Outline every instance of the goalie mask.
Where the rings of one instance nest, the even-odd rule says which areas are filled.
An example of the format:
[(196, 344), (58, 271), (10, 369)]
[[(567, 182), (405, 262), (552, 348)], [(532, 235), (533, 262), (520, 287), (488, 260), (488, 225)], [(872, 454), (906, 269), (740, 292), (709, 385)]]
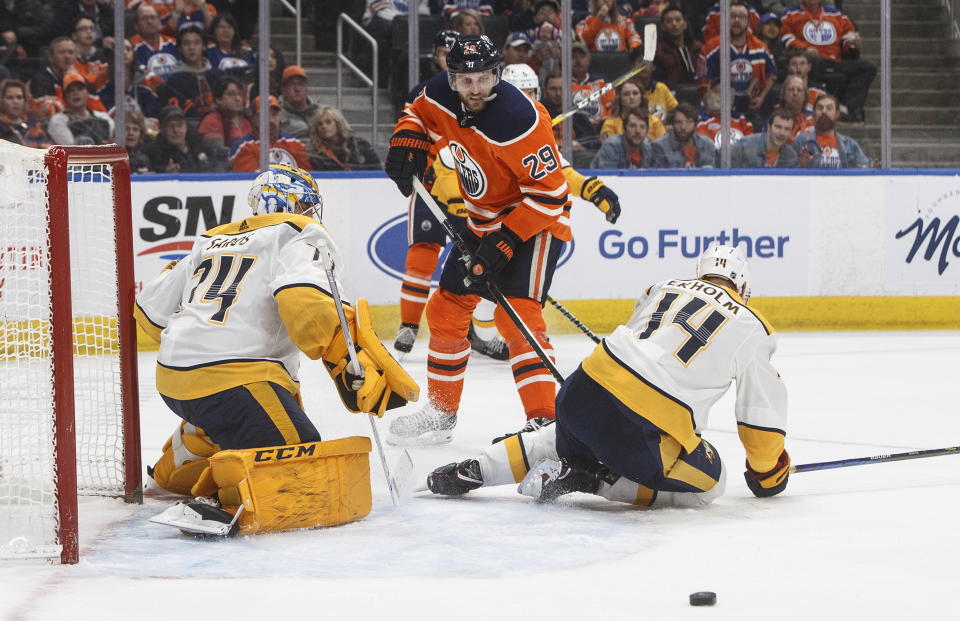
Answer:
[(749, 300), (750, 294), (749, 282), (750, 278), (750, 273), (745, 254), (739, 247), (724, 245), (712, 245), (703, 253), (698, 262), (697, 269), (697, 278), (702, 278), (706, 276), (717, 276), (728, 280), (733, 283), (735, 289), (745, 303)]
[(306, 215), (322, 222), (322, 211), (323, 203), (317, 183), (309, 172), (296, 167), (280, 164), (274, 164), (256, 178), (248, 194), (248, 203), (254, 215), (273, 213), (286, 213)]
[(532, 96), (535, 101), (539, 101), (541, 96), (541, 91), (539, 79), (536, 73), (529, 65), (521, 63), (507, 65), (502, 72), (501, 78), (503, 81), (511, 84), (522, 91), (534, 91)]

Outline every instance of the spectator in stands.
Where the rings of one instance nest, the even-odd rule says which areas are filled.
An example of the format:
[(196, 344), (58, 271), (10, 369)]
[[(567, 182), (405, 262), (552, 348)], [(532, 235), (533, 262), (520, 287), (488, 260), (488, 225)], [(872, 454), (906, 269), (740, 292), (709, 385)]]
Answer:
[(195, 0), (175, 0), (169, 7), (165, 14), (160, 17), (164, 33), (175, 37), (177, 32), (188, 24), (198, 26), (201, 30), (206, 30), (211, 27), (211, 23), (217, 13), (216, 8), (211, 4)]
[(560, 40), (560, 31), (549, 22), (545, 22), (533, 30), (533, 44), (532, 44), (529, 64), (535, 70), (542, 81), (550, 74), (561, 71), (561, 62), (562, 50)]
[(817, 98), (821, 95), (827, 92), (818, 85), (811, 83), (810, 76), (812, 65), (806, 54), (801, 50), (794, 50), (789, 56), (786, 67), (786, 75), (797, 75), (803, 79), (807, 88), (807, 104), (806, 109), (809, 116), (812, 116), (814, 105)]
[(671, 131), (664, 137), (653, 142), (651, 146), (651, 168), (711, 168), (715, 166), (716, 152), (713, 142), (696, 133), (697, 113), (695, 108), (689, 104), (684, 103), (678, 105), (672, 112), (672, 118), (670, 122)]
[(94, 37), (100, 46), (106, 49), (113, 49), (114, 39), (112, 35), (114, 28), (114, 19), (113, 2), (109, 0), (55, 0), (50, 4), (52, 16), (47, 36), (69, 36), (73, 33), (76, 20), (82, 16), (90, 18), (93, 22), (96, 28)]
[(188, 121), (191, 130), (195, 130), (204, 116), (214, 108), (213, 86), (220, 77), (221, 73), (211, 69), (210, 63), (204, 55), (207, 44), (205, 32), (197, 25), (188, 24), (177, 33), (176, 45), (181, 61), (176, 65), (165, 83), (158, 85), (159, 99), (166, 104), (175, 105), (182, 110)]
[(734, 144), (731, 151), (731, 168), (796, 167), (798, 162), (798, 157), (796, 151), (789, 143), (791, 137), (794, 120), (792, 115), (785, 110), (775, 110), (772, 115), (766, 131), (745, 137)]
[(783, 84), (781, 92), (781, 102), (778, 108), (786, 111), (794, 117), (794, 123), (790, 140), (793, 141), (797, 135), (813, 126), (813, 113), (807, 109), (807, 84), (799, 75), (788, 75)]
[(153, 172), (164, 173), (188, 173), (203, 172), (207, 170), (207, 154), (200, 146), (196, 140), (190, 140), (187, 123), (183, 111), (173, 104), (160, 109), (159, 122), (160, 131), (150, 148), (150, 167)]
[(95, 82), (102, 73), (102, 69), (107, 66), (107, 56), (104, 50), (96, 44), (96, 28), (92, 19), (85, 16), (81, 16), (76, 19), (71, 37), (76, 46), (77, 56), (76, 68), (86, 78), (88, 82), (96, 86)]
[(244, 115), (243, 86), (241, 82), (232, 76), (227, 75), (220, 78), (213, 86), (213, 94), (215, 102), (215, 108), (202, 118), (197, 131), (202, 141), (210, 147), (211, 153), (222, 152), (228, 157), (229, 149), (238, 139), (253, 132), (252, 122)]
[(472, 9), (462, 9), (453, 16), (450, 22), (450, 28), (456, 31), (463, 35), (480, 35), (484, 34), (484, 26), (480, 16), (480, 13)]
[[(651, 115), (656, 115), (661, 121), (665, 119), (666, 115), (677, 106), (678, 102), (666, 84), (657, 80), (653, 77), (656, 72), (656, 66), (654, 62), (640, 71), (633, 79), (641, 88), (648, 103), (648, 107)], [(642, 62), (642, 56), (638, 50), (633, 50), (630, 56), (632, 66), (636, 66)]]
[(699, 104), (700, 96), (696, 89), (697, 61), (701, 44), (694, 39), (682, 10), (674, 4), (664, 10), (661, 17), (661, 34), (658, 38), (656, 55), (654, 59), (656, 70), (653, 74), (653, 79), (662, 83), (675, 92), (676, 100), (685, 101), (695, 105)]
[(624, 128), (623, 133), (613, 135), (605, 139), (591, 163), (591, 168), (608, 169), (648, 168), (652, 165), (652, 151), (650, 143), (647, 138), (648, 120), (650, 116), (644, 107), (635, 107), (622, 111), (621, 122)]
[(135, 25), (136, 33), (130, 40), (134, 49), (134, 62), (139, 66), (163, 79), (168, 77), (177, 63), (178, 57), (176, 42), (173, 38), (161, 33), (161, 23), (156, 8), (149, 4), (144, 3), (137, 8)]
[(87, 81), (80, 74), (72, 73), (64, 77), (63, 94), (65, 110), (52, 116), (48, 128), (48, 133), (55, 144), (72, 145), (89, 145), (108, 144), (112, 139), (114, 128), (113, 119), (104, 112), (88, 109), (89, 93)]
[(871, 84), (876, 74), (876, 67), (868, 61), (859, 59), (862, 39), (853, 22), (838, 9), (821, 6), (821, 0), (801, 0), (801, 5), (787, 9), (783, 17), (783, 40), (787, 47), (805, 50), (814, 65), (814, 80), (825, 83), (827, 92), (837, 95), (847, 108), (845, 120), (861, 123), (865, 121), (864, 104)]
[[(306, 146), (300, 141), (279, 132), (281, 105), (275, 96), (269, 96), (269, 147), (268, 164), (286, 164), (309, 170), (310, 164)], [(242, 137), (233, 144), (230, 151), (231, 170), (238, 172), (254, 172), (260, 169), (260, 153), (261, 143), (258, 125), (260, 98), (256, 97), (254, 101), (254, 120), (251, 133)]]
[(618, 12), (615, 0), (589, 0), (590, 15), (576, 26), (576, 38), (585, 43), (591, 51), (607, 52), (624, 51), (642, 46), (642, 41), (636, 30), (632, 21)]
[[(610, 136), (623, 133), (624, 129), (623, 120), (623, 112), (638, 107), (649, 112), (649, 106), (641, 87), (634, 81), (627, 81), (616, 89), (617, 93), (613, 106), (613, 115), (603, 121), (600, 132), (600, 140), (604, 141)], [(651, 141), (658, 139), (666, 133), (666, 129), (657, 115), (649, 115), (647, 122), (648, 129), (645, 134), (646, 138)]]
[(560, 4), (555, 0), (517, 0), (513, 5), (509, 20), (509, 27), (511, 31), (524, 31), (531, 39), (535, 39), (535, 30), (544, 23), (551, 23), (554, 28), (560, 30)]
[[(588, 97), (594, 92), (600, 90), (607, 84), (603, 78), (589, 74), (590, 60), (590, 54), (585, 44), (581, 41), (577, 41), (572, 44), (572, 61), (571, 68), (572, 80), (573, 102), (575, 104)], [(611, 91), (593, 100), (582, 109), (598, 128), (602, 119), (610, 116), (615, 93)]]
[[(750, 32), (748, 25), (750, 14), (750, 9), (744, 0), (733, 0), (730, 4), (730, 77), (733, 96), (733, 110), (743, 114), (760, 114), (765, 98), (776, 81), (777, 69), (773, 58), (764, 43)], [(699, 59), (699, 85), (702, 96), (706, 93), (712, 81), (720, 78), (720, 37), (716, 36), (706, 42)]]
[(313, 118), (310, 127), (310, 164), (312, 170), (347, 170), (380, 169), (380, 161), (370, 144), (364, 139), (355, 135), (350, 126), (339, 110), (330, 106), (320, 106)]
[(48, 32), (51, 19), (46, 7), (38, 0), (7, 0), (0, 3), (0, 60), (7, 58), (6, 62), (11, 64), (23, 58), (39, 56), (41, 48), (50, 38)]
[(18, 80), (7, 79), (0, 82), (0, 140), (4, 140), (18, 144), (24, 144), (24, 137), (29, 127), (25, 121), (27, 100), (25, 85)]
[[(475, 11), (479, 15), (484, 15), (486, 16), (493, 15), (494, 10), (491, 2), (484, 0), (446, 0), (443, 4), (440, 12), (446, 19), (450, 20), (462, 11), (467, 10)], [(464, 33), (468, 35), (473, 33)]]
[(294, 137), (304, 142), (308, 140), (310, 133), (310, 124), (320, 105), (311, 101), (308, 96), (307, 81), (307, 75), (304, 69), (297, 65), (290, 65), (284, 71), (281, 90), (283, 94), (280, 127), (280, 132)]
[(632, 2), (626, 6), (631, 7), (635, 5), (639, 5), (635, 12), (633, 13), (632, 18), (643, 17), (653, 17), (662, 16), (668, 8), (675, 6), (673, 0), (640, 0), (637, 2)]
[(776, 64), (778, 75), (784, 75), (786, 70), (787, 50), (786, 46), (783, 42), (781, 34), (782, 26), (782, 22), (779, 16), (775, 13), (767, 12), (760, 17), (759, 24), (754, 33), (767, 47)]
[[(713, 82), (709, 91), (705, 94), (696, 129), (697, 133), (712, 141), (716, 149), (720, 149), (721, 145), (720, 130), (722, 126), (721, 111), (721, 87), (719, 79)], [(730, 145), (736, 144), (741, 138), (754, 134), (753, 124), (743, 115), (733, 111), (731, 118), (730, 131)]]
[[(367, 0), (362, 22), (365, 29), (378, 43), (379, 88), (387, 87), (390, 73), (392, 51), (392, 25), (395, 17), (408, 15), (408, 0)], [(369, 73), (372, 68), (372, 59), (363, 51), (364, 57), (359, 58), (359, 66)]]
[[(126, 109), (138, 111), (155, 123), (160, 107), (157, 88), (164, 81), (154, 74), (147, 74), (145, 70), (134, 63), (133, 46), (129, 40), (124, 40), (124, 57), (126, 76), (125, 84), (126, 88)], [(115, 117), (114, 103), (115, 99), (113, 65), (114, 57), (111, 53), (107, 58), (107, 63), (93, 83), (100, 86), (98, 95), (106, 110)]]
[(125, 147), (128, 153), (130, 168), (132, 173), (143, 173), (150, 172), (150, 164), (148, 144), (149, 138), (144, 117), (141, 113), (135, 110), (128, 110), (125, 114)]
[(839, 116), (839, 101), (835, 96), (827, 94), (819, 97), (815, 105), (814, 116), (814, 131), (801, 134), (794, 139), (793, 146), (797, 151), (799, 159), (799, 166), (814, 168), (866, 168), (871, 164), (854, 138), (838, 133), (835, 129)]
[(523, 32), (511, 32), (508, 37), (502, 51), (504, 60), (502, 65), (507, 66), (513, 64), (528, 64), (530, 60), (530, 56), (532, 44), (529, 38)]
[(206, 49), (205, 54), (210, 63), (212, 68), (222, 71), (229, 71), (241, 74), (256, 63), (252, 49), (240, 39), (238, 26), (232, 15), (228, 13), (220, 13), (213, 18), (208, 30), (209, 36), (209, 43)]
[[(558, 143), (562, 142), (562, 128), (569, 123), (573, 129), (573, 149), (594, 148), (599, 147), (599, 139), (596, 127), (591, 121), (588, 115), (582, 111), (573, 114), (571, 120), (554, 126), (554, 132)], [(554, 73), (548, 75), (544, 81), (543, 98), (542, 103), (552, 118), (563, 112), (563, 82), (561, 73)]]
[(57, 100), (62, 94), (63, 79), (66, 74), (76, 72), (76, 46), (72, 40), (66, 37), (58, 37), (52, 40), (48, 48), (48, 65), (44, 70), (35, 74), (30, 81), (29, 88), (32, 96), (35, 101), (36, 116), (48, 118), (62, 109), (62, 102)]
[[(714, 38), (720, 36), (720, 8), (719, 3), (715, 3), (708, 11), (702, 31), (703, 41), (708, 43)], [(760, 20), (760, 13), (752, 6), (745, 1), (741, 3), (748, 12), (744, 22), (745, 28), (752, 32), (759, 26)], [(732, 8), (734, 3), (730, 3)]]

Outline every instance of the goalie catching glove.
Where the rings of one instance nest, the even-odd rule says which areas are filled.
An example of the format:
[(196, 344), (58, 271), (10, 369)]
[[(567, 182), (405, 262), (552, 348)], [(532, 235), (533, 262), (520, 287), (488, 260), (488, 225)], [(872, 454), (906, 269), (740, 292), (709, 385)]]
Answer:
[(612, 224), (615, 224), (621, 213), (618, 195), (609, 188), (603, 181), (596, 177), (591, 177), (586, 179), (581, 188), (581, 197), (585, 200), (592, 202), (598, 209), (604, 213), (607, 221)]
[(396, 184), (402, 194), (407, 197), (413, 192), (412, 177), (422, 178), (426, 168), (429, 149), (431, 144), (426, 134), (410, 130), (399, 130), (391, 138), (388, 152), (385, 163), (385, 172)]
[(783, 450), (775, 466), (767, 472), (763, 473), (756, 472), (747, 461), (744, 476), (748, 487), (755, 496), (760, 498), (773, 496), (783, 492), (787, 485), (790, 466), (790, 457), (786, 450)]
[(357, 300), (354, 319), (351, 326), (356, 332), (357, 360), (363, 371), (362, 377), (354, 374), (344, 338), (340, 334), (338, 346), (324, 358), (324, 363), (333, 379), (345, 407), (352, 412), (370, 413), (380, 417), (388, 410), (403, 406), (408, 402), (418, 400), (419, 387), (383, 346), (373, 329), (368, 302), (362, 298)]

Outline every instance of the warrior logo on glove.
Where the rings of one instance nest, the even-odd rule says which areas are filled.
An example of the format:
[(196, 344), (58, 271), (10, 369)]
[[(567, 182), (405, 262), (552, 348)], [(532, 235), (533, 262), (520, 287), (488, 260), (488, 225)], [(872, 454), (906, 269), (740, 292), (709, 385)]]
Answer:
[(469, 154), (464, 146), (450, 140), (450, 149), (453, 156), (458, 175), (460, 179), (462, 189), (466, 194), (470, 198), (476, 199), (481, 197), (485, 194), (487, 187), (487, 181), (482, 169), (480, 167)]

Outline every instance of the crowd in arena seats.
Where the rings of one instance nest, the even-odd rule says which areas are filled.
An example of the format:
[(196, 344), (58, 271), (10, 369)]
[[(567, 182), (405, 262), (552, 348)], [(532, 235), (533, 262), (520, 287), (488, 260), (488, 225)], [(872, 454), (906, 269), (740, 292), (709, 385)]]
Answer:
[[(0, 0), (0, 139), (36, 147), (54, 144), (95, 144), (112, 142), (117, 109), (125, 115), (126, 143), (136, 172), (207, 172), (256, 170), (263, 138), (259, 134), (255, 43), (256, 7), (243, 0), (125, 0), (129, 39), (123, 41), (126, 96), (120, 107), (114, 99), (113, 2), (106, 0)], [(698, 167), (719, 166), (720, 126), (719, 4), (713, 0), (572, 0), (572, 16), (562, 16), (559, 0), (366, 0), (363, 25), (379, 41), (381, 86), (389, 88), (398, 110), (418, 89), (407, 84), (407, 21), (412, 6), (420, 19), (422, 79), (444, 68), (450, 33), (487, 34), (501, 50), (506, 64), (528, 63), (540, 78), (541, 102), (553, 117), (563, 111), (561, 42), (570, 37), (573, 103), (590, 100), (570, 121), (554, 128), (559, 141), (565, 128), (572, 132), (575, 165), (621, 168)], [(733, 166), (865, 167), (870, 161), (852, 138), (836, 131), (840, 123), (865, 123), (864, 104), (877, 69), (859, 57), (862, 40), (852, 20), (841, 11), (839, 0), (730, 0)], [(382, 165), (372, 145), (353, 131), (342, 112), (309, 99), (309, 71), (286, 63), (280, 50), (271, 46), (269, 60), (270, 158), (317, 170), (375, 170)], [(316, 0), (303, 4), (313, 9), (319, 29), (318, 49), (332, 49), (331, 15), (349, 10), (365, 0)], [(658, 24), (656, 58), (616, 89), (591, 100), (591, 95), (642, 62), (644, 25)], [(361, 66), (374, 62), (359, 49), (350, 51)]]
[[(259, 136), (256, 57), (246, 38), (255, 32), (256, 4), (242, 0), (127, 0), (124, 18), (130, 30), (123, 46), (126, 97), (119, 107), (115, 104), (114, 74), (113, 1), (103, 0), (0, 0), (0, 139), (41, 149), (53, 144), (106, 144), (114, 141), (115, 114), (124, 113), (126, 145), (134, 173), (257, 171), (262, 140)], [(307, 95), (308, 73), (303, 67), (285, 64), (282, 52), (271, 46), (269, 61), (269, 159), (318, 170), (379, 169), (380, 163), (370, 144), (355, 134), (339, 111), (313, 103)]]

